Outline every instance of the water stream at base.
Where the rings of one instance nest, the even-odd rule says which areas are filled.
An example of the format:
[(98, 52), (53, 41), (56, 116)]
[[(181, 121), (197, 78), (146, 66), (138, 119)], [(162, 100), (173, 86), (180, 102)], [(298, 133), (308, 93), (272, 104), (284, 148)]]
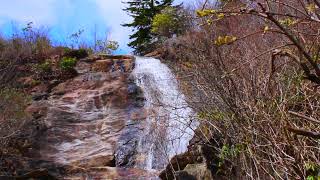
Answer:
[(196, 126), (195, 122), (192, 122), (193, 111), (188, 106), (185, 100), (185, 96), (179, 91), (177, 80), (168, 67), (159, 60), (154, 58), (136, 57), (135, 68), (132, 74), (135, 78), (136, 83), (143, 91), (145, 98), (146, 98), (145, 107), (148, 113), (145, 130), (139, 140), (137, 152), (138, 153), (135, 167), (149, 170), (152, 169), (163, 169), (174, 155), (185, 152), (190, 141), (194, 134), (192, 129)]

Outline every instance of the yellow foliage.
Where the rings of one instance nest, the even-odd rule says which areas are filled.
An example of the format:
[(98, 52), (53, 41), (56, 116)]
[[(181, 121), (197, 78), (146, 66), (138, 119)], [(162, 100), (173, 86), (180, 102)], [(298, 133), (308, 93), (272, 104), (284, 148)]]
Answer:
[(222, 13), (219, 13), (217, 16), (218, 19), (222, 19), (226, 16)]
[(220, 36), (215, 40), (214, 44), (218, 46), (224, 45), (226, 44), (230, 44), (236, 41), (237, 39), (237, 37), (231, 36)]
[(309, 13), (310, 12), (315, 12), (316, 8), (316, 5), (313, 3), (310, 4), (306, 7)]
[(185, 62), (184, 64), (188, 69), (189, 67), (189, 69), (193, 67), (192, 63), (188, 62)]
[(285, 19), (279, 20), (280, 24), (290, 27), (289, 26), (295, 25), (297, 22), (297, 21), (291, 18), (287, 18)]
[(269, 26), (265, 26), (264, 31), (264, 33), (266, 33), (270, 30)]
[(206, 10), (197, 10), (196, 12), (197, 16), (202, 17), (208, 16), (216, 13), (216, 11), (211, 9), (212, 10), (208, 9), (204, 9)]

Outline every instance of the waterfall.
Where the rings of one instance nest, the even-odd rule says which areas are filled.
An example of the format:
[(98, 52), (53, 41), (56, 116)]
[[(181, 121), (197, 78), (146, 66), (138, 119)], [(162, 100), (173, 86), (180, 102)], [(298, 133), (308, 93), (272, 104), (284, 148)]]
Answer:
[(179, 90), (177, 80), (168, 67), (159, 60), (154, 58), (136, 57), (135, 66), (133, 73), (136, 83), (142, 90), (146, 99), (145, 104), (148, 114), (144, 127), (145, 127), (143, 134), (140, 138), (137, 151), (138, 151), (136, 167), (146, 169), (162, 169), (174, 155), (185, 152), (190, 141), (194, 134), (193, 130), (196, 124), (192, 120), (193, 111), (188, 106), (185, 100), (185, 96)]

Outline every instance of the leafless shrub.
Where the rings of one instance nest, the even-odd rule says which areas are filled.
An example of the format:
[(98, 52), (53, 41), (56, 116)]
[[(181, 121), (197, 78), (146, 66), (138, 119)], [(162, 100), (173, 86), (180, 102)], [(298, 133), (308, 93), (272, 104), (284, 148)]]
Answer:
[(25, 112), (25, 108), (27, 107), (29, 100), (29, 99), (25, 94), (18, 91), (14, 89), (9, 89), (5, 88), (0, 90), (0, 100), (1, 98), (0, 105), (0, 144), (1, 146), (0, 153), (7, 153), (10, 141), (19, 134), (21, 129), (25, 123), (25, 122), (28, 118), (28, 116)]
[(53, 48), (47, 34), (45, 30), (37, 29), (32, 28), (30, 22), (27, 27), (22, 30), (22, 31), (12, 35), (12, 37), (8, 38), (0, 38), (0, 87), (3, 87), (10, 83), (16, 82), (13, 80), (24, 72), (25, 69), (22, 70), (17, 68), (29, 63), (37, 63), (43, 61), (48, 58), (52, 54)]
[[(291, 29), (299, 42), (295, 42), (272, 21), (249, 13), (255, 10), (236, 9), (239, 5), (236, 0), (231, 2), (235, 4), (227, 4), (221, 11), (226, 17), (207, 26), (208, 18), (199, 20), (203, 25), (200, 29), (168, 42), (164, 49), (164, 58), (174, 65), (183, 84), (182, 88), (189, 96), (189, 103), (198, 113), (199, 118), (202, 123), (200, 128), (204, 141), (216, 148), (220, 149), (218, 168), (228, 165), (221, 174), (235, 178), (232, 170), (237, 169), (237, 178), (262, 179), (305, 179), (309, 177), (317, 177), (319, 172), (320, 157), (319, 142), (320, 97), (317, 80), (312, 80), (312, 77), (319, 78), (316, 67), (307, 59), (312, 56), (319, 45), (317, 39), (318, 35), (317, 28), (319, 23), (309, 19), (305, 25), (300, 24)], [(281, 13), (297, 13), (298, 9), (308, 6), (297, 1), (262, 1), (262, 6), (269, 5), (269, 11), (276, 10)], [(237, 37), (237, 41), (221, 45), (214, 41), (227, 35)], [(294, 10), (284, 4), (285, 2), (298, 8)], [(266, 27), (275, 30), (268, 33), (264, 32)], [(237, 13), (235, 17), (230, 13)], [(216, 140), (217, 135), (222, 138)], [(230, 14), (226, 13), (229, 9)], [(270, 7), (278, 7), (274, 9)], [(299, 44), (303, 46), (299, 48)]]

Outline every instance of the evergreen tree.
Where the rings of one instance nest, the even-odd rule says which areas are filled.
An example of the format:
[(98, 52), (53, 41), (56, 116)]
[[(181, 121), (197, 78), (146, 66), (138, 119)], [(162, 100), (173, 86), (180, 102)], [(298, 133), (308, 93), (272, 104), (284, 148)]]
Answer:
[(187, 31), (187, 29), (191, 27), (191, 23), (192, 22), (188, 21), (188, 16), (187, 12), (183, 9), (182, 5), (177, 5), (179, 6), (171, 6), (167, 7), (158, 14), (154, 16), (152, 23), (152, 28), (151, 30), (156, 36), (160, 41), (165, 40), (172, 37), (174, 35), (178, 35), (182, 34)]
[(126, 24), (122, 26), (134, 28), (134, 32), (131, 36), (130, 34), (130, 39), (132, 40), (128, 45), (133, 48), (135, 49), (135, 53), (138, 54), (142, 54), (146, 53), (152, 49), (153, 47), (153, 39), (151, 31), (152, 26), (151, 28), (152, 21), (154, 16), (159, 13), (165, 8), (172, 5), (173, 0), (131, 0), (127, 2), (125, 2), (129, 5), (127, 9), (123, 9), (129, 13), (129, 15), (133, 17), (133, 22)]

